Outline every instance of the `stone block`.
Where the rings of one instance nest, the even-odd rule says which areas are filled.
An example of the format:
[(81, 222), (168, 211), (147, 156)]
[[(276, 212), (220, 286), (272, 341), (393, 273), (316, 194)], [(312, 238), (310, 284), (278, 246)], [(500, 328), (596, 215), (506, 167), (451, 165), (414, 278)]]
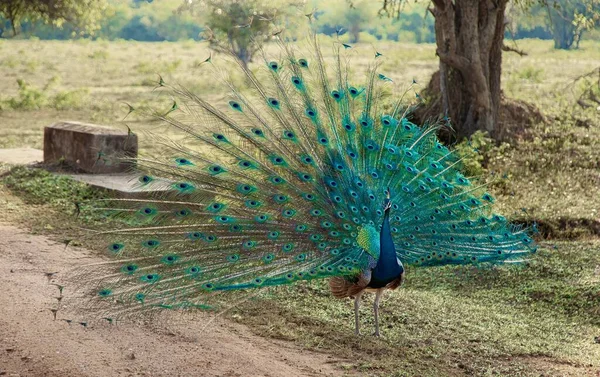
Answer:
[(77, 171), (97, 174), (126, 172), (132, 167), (132, 162), (120, 160), (124, 157), (137, 157), (138, 147), (137, 136), (126, 131), (90, 124), (68, 121), (62, 121), (46, 127), (44, 131), (44, 163), (53, 163), (60, 162), (65, 163)]

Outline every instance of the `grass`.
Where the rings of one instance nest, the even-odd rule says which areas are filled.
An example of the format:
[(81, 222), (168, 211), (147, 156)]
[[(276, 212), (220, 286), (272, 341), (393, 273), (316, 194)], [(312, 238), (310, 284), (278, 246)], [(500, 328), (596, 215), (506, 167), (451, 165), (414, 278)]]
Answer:
[(34, 169), (18, 166), (10, 170), (10, 174), (5, 177), (2, 181), (7, 187), (16, 192), (29, 204), (36, 205), (46, 204), (68, 214), (72, 215), (76, 213), (76, 208), (74, 203), (88, 201), (106, 196), (102, 191), (91, 187), (83, 183), (74, 181), (67, 176), (54, 174), (44, 170), (38, 169)]
[(544, 70), (540, 68), (537, 68), (532, 66), (528, 66), (517, 72), (516, 71), (516, 76), (521, 79), (526, 80), (528, 80), (535, 83), (540, 83), (543, 81), (544, 75)]
[[(547, 364), (543, 369), (547, 372), (563, 363), (573, 363), (581, 367), (592, 365), (597, 368), (599, 350), (592, 340), (599, 327), (588, 323), (591, 314), (564, 315), (562, 311), (577, 310), (578, 296), (561, 297), (554, 304), (538, 305), (539, 300), (531, 297), (539, 289), (543, 291), (545, 279), (538, 279), (541, 273), (550, 279), (558, 278), (565, 279), (559, 272), (548, 273), (543, 266), (546, 261), (565, 268), (583, 267), (582, 272), (592, 273), (585, 260), (600, 261), (593, 251), (599, 243), (588, 243), (568, 251), (555, 253), (545, 250), (533, 266), (521, 270), (497, 269), (489, 271), (464, 268), (417, 269), (410, 271), (410, 280), (405, 288), (389, 295), (382, 307), (385, 339), (381, 341), (368, 337), (357, 339), (352, 335), (352, 310), (350, 302), (332, 301), (324, 284), (308, 284), (302, 287), (282, 289), (268, 297), (241, 308), (233, 317), (242, 323), (249, 323), (262, 334), (302, 342), (306, 347), (328, 350), (354, 361), (357, 369), (369, 374), (438, 376), (443, 375), (536, 375), (540, 363)], [(363, 331), (369, 333), (373, 328), (371, 307), (367, 301), (362, 312)], [(575, 276), (568, 274), (566, 281), (577, 280)], [(572, 375), (583, 375), (582, 370)], [(591, 282), (586, 289), (593, 289)], [(556, 290), (563, 288), (553, 284)]]
[[(313, 282), (268, 290), (227, 312), (228, 318), (250, 326), (253, 331), (260, 335), (293, 341), (307, 348), (329, 352), (347, 360), (347, 368), (364, 375), (403, 376), (459, 376), (468, 375), (491, 376), (541, 376), (539, 370), (544, 370), (544, 375), (571, 376), (592, 375), (600, 366), (600, 346), (594, 343), (594, 337), (600, 335), (600, 240), (592, 240), (576, 242), (556, 241), (543, 243), (540, 252), (525, 265), (517, 267), (480, 268), (465, 266), (409, 269), (406, 285), (400, 290), (386, 294), (381, 311), (383, 339), (375, 339), (367, 335), (360, 338), (353, 336), (351, 302), (333, 299), (328, 292), (326, 282)], [(97, 225), (98, 218), (75, 219), (76, 209), (74, 203), (102, 197), (103, 193), (72, 180), (37, 169), (17, 167), (2, 179), (0, 187), (0, 221), (20, 222), (31, 226), (34, 232), (52, 233), (57, 238), (98, 249), (98, 245), (89, 244), (79, 226)], [(370, 305), (372, 297), (363, 304), (361, 324), (365, 334), (372, 332), (373, 320)]]
[[(568, 86), (572, 80), (596, 67), (600, 58), (600, 43), (584, 42), (581, 51), (564, 52), (552, 50), (550, 41), (519, 41), (519, 47), (530, 54), (524, 57), (506, 53), (503, 71), (505, 95), (537, 104), (550, 121), (530, 127), (509, 142), (498, 146), (481, 134), (456, 146), (466, 159), (466, 171), (489, 183), (501, 212), (521, 221), (537, 220), (546, 226), (544, 235), (563, 238), (543, 241), (539, 253), (524, 266), (509, 268), (450, 267), (408, 270), (406, 286), (385, 296), (382, 308), (383, 339), (352, 336), (352, 303), (332, 299), (324, 282), (313, 282), (266, 291), (225, 314), (231, 319), (248, 325), (258, 334), (288, 340), (347, 359), (348, 371), (364, 375), (401, 376), (595, 376), (600, 369), (600, 345), (593, 341), (600, 331), (600, 241), (577, 222), (594, 223), (600, 219), (600, 123), (595, 109), (580, 110), (574, 103), (582, 88)], [(71, 119), (122, 126), (127, 107), (122, 102), (170, 107), (169, 99), (152, 90), (160, 73), (166, 81), (184, 83), (192, 90), (220, 101), (223, 93), (215, 93), (210, 69), (200, 63), (210, 54), (203, 44), (184, 42), (178, 43), (14, 41), (3, 41), (0, 72), (6, 79), (1, 81), (0, 147), (42, 147), (42, 128), (57, 119)], [(27, 224), (35, 231), (85, 243), (79, 226), (96, 222), (95, 218), (74, 219), (77, 210), (73, 203), (104, 195), (86, 186), (39, 170), (16, 168), (2, 178), (0, 189), (0, 220)], [(433, 45), (383, 43), (376, 48), (384, 54), (382, 71), (394, 80), (394, 91), (403, 92), (414, 79), (423, 86), (437, 66)], [(371, 59), (370, 45), (350, 49), (349, 56), (354, 75), (365, 71)], [(363, 331), (372, 332), (372, 316), (368, 301), (361, 310)], [(143, 118), (127, 117), (127, 122), (136, 132), (148, 129)], [(141, 151), (150, 152), (154, 146), (142, 137)], [(27, 93), (16, 82), (26, 76)], [(212, 61), (221, 62), (223, 57), (215, 55)], [(58, 78), (53, 85), (47, 85), (53, 76)]]

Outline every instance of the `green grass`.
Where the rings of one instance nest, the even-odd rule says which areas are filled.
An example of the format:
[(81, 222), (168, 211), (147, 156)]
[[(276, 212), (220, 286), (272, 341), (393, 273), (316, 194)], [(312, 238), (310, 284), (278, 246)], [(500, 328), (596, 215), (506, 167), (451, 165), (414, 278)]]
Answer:
[[(324, 283), (313, 283), (298, 287), (284, 288), (243, 306), (231, 316), (241, 323), (250, 323), (261, 334), (297, 341), (308, 347), (330, 351), (354, 361), (354, 365), (364, 373), (403, 376), (423, 375), (427, 376), (458, 375), (540, 376), (539, 363), (548, 364), (543, 368), (549, 376), (551, 368), (570, 363), (580, 367), (590, 366), (599, 367), (600, 351), (593, 339), (598, 330), (598, 277), (589, 280), (600, 260), (597, 250), (598, 241), (576, 245), (560, 243), (557, 250), (544, 248), (529, 266), (483, 270), (469, 267), (419, 268), (408, 270), (408, 281), (403, 289), (389, 294), (382, 305), (383, 341), (368, 336), (357, 338), (353, 336), (352, 306), (350, 301), (333, 301)], [(372, 312), (369, 301), (363, 304), (362, 320), (363, 332), (370, 333), (373, 329)], [(583, 375), (583, 368), (572, 375)], [(581, 308), (582, 303), (587, 303), (587, 308)]]
[[(247, 325), (257, 334), (296, 342), (304, 347), (328, 352), (348, 360), (346, 367), (365, 375), (402, 376), (455, 376), (469, 375), (492, 376), (528, 376), (555, 375), (582, 376), (600, 368), (600, 346), (594, 343), (594, 337), (600, 335), (600, 240), (574, 242), (556, 241), (543, 243), (540, 251), (525, 264), (511, 267), (490, 267), (454, 266), (408, 269), (406, 285), (394, 292), (386, 293), (381, 310), (382, 340), (366, 335), (358, 338), (353, 335), (352, 306), (350, 300), (336, 300), (329, 294), (326, 282), (312, 282), (268, 290), (228, 311), (226, 317)], [(98, 250), (98, 244), (90, 244), (79, 227), (102, 226), (98, 218), (87, 217), (75, 219), (76, 209), (74, 203), (103, 197), (103, 193), (67, 178), (36, 169), (17, 167), (2, 179), (0, 187), (9, 189), (6, 201), (0, 203), (0, 213), (11, 213), (10, 221), (27, 223), (35, 232), (44, 232)], [(370, 297), (363, 303), (361, 320), (363, 332), (368, 334), (374, 329)]]
[(537, 68), (532, 66), (528, 66), (517, 72), (516, 71), (516, 76), (521, 79), (530, 81), (536, 83), (540, 83), (543, 81), (544, 75), (544, 70), (540, 68)]
[[(581, 51), (554, 51), (550, 42), (530, 40), (517, 43), (530, 54), (524, 58), (506, 52), (503, 70), (504, 93), (509, 97), (532, 102), (541, 108), (550, 121), (521, 130), (511, 142), (497, 145), (481, 134), (457, 146), (469, 174), (489, 183), (499, 211), (521, 221), (537, 220), (545, 226), (544, 234), (563, 239), (542, 241), (539, 253), (523, 266), (493, 268), (453, 267), (408, 269), (406, 286), (385, 296), (382, 306), (383, 339), (353, 336), (351, 302), (332, 299), (323, 281), (269, 290), (227, 312), (227, 317), (248, 325), (259, 334), (289, 340), (348, 359), (348, 368), (362, 375), (406, 376), (595, 376), (600, 369), (600, 344), (594, 344), (594, 337), (600, 335), (600, 243), (588, 226), (600, 220), (600, 124), (596, 109), (580, 110), (574, 103), (583, 88), (569, 85), (573, 79), (595, 68), (600, 60), (600, 43), (583, 42)], [(171, 106), (169, 99), (152, 90), (160, 73), (167, 81), (184, 83), (193, 91), (218, 101), (224, 100), (224, 93), (216, 93), (211, 70), (200, 64), (210, 53), (203, 44), (186, 42), (177, 43), (14, 41), (2, 42), (0, 97), (0, 147), (41, 147), (43, 127), (60, 118), (109, 124), (124, 128), (125, 104)], [(48, 232), (65, 239), (82, 239), (81, 225), (98, 225), (95, 218), (74, 219), (75, 203), (104, 194), (63, 177), (19, 167), (4, 177), (0, 186), (0, 220), (28, 224), (34, 231)], [(376, 47), (384, 56), (382, 72), (394, 79), (393, 91), (401, 94), (414, 78), (423, 86), (438, 66), (433, 46), (385, 43)], [(360, 45), (350, 51), (351, 69), (356, 76), (365, 71), (372, 57), (371, 45)], [(362, 307), (363, 332), (372, 332), (372, 314), (368, 300)], [(126, 123), (138, 132), (154, 127), (143, 118), (129, 116)], [(142, 137), (141, 150), (150, 154), (156, 148)], [(225, 64), (221, 55), (214, 55), (214, 63)], [(16, 83), (26, 77), (26, 91)]]
[(20, 193), (18, 195), (29, 204), (38, 205), (45, 204), (68, 214), (76, 214), (76, 207), (74, 204), (107, 196), (102, 191), (91, 187), (83, 183), (74, 181), (65, 175), (57, 175), (41, 169), (33, 169), (21, 166), (17, 166), (10, 170), (10, 174), (8, 174), (1, 180), (4, 185), (14, 192)]

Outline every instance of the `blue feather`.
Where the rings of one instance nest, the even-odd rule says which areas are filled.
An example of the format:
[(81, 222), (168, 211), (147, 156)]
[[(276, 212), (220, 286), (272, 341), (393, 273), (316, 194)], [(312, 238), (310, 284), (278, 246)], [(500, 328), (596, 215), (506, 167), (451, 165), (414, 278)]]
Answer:
[(162, 141), (168, 154), (138, 161), (142, 186), (165, 174), (173, 180), (168, 190), (145, 201), (133, 199), (106, 200), (103, 207), (87, 209), (105, 211), (123, 225), (102, 234), (112, 236), (106, 246), (114, 259), (72, 278), (87, 287), (86, 296), (99, 308), (123, 315), (136, 315), (159, 308), (214, 308), (216, 293), (294, 283), (300, 280), (332, 278), (353, 284), (368, 276), (370, 287), (382, 288), (400, 278), (406, 265), (432, 265), (511, 262), (525, 259), (536, 249), (528, 230), (510, 224), (504, 217), (493, 212), (494, 199), (483, 187), (475, 185), (460, 172), (460, 159), (437, 140), (435, 133), (439, 125), (420, 127), (395, 111), (383, 113), (377, 86), (392, 80), (377, 72), (374, 64), (362, 85), (350, 85), (339, 49), (351, 47), (338, 44), (334, 78), (330, 80), (314, 34), (311, 38), (315, 60), (295, 57), (293, 50), (283, 45), (283, 60), (270, 60), (263, 51), (265, 77), (242, 67), (249, 88), (237, 88), (226, 82), (235, 99), (215, 105), (184, 88), (164, 85), (176, 99), (169, 113), (157, 117), (190, 137), (189, 144)]

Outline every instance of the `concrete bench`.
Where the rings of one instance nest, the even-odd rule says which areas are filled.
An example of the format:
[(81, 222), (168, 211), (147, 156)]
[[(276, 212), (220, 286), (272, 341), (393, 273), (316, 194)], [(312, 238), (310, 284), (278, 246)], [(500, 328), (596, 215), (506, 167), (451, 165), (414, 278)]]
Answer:
[(166, 179), (155, 177), (153, 181), (147, 184), (141, 185), (139, 179), (141, 174), (131, 173), (113, 173), (109, 174), (68, 174), (71, 179), (88, 184), (93, 187), (108, 190), (114, 197), (127, 198), (142, 198), (151, 197), (157, 193), (165, 193), (174, 191), (172, 181)]
[(59, 162), (66, 163), (77, 171), (97, 174), (126, 172), (132, 167), (131, 162), (119, 160), (124, 157), (137, 157), (138, 147), (137, 136), (126, 131), (84, 123), (68, 121), (54, 123), (44, 128), (44, 163), (55, 163)]

